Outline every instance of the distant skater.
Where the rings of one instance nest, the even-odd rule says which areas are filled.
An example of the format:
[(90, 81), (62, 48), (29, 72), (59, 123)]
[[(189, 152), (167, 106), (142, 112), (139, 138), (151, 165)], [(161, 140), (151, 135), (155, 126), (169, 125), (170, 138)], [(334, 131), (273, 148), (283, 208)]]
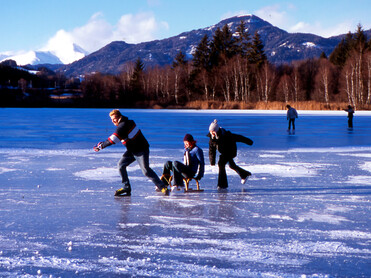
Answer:
[(287, 114), (287, 119), (289, 122), (288, 126), (288, 130), (286, 131), (290, 132), (291, 128), (291, 124), (292, 124), (293, 132), (295, 132), (295, 119), (298, 118), (298, 114), (296, 110), (297, 109), (295, 109), (289, 105), (287, 105), (286, 108), (288, 109)]
[(204, 175), (204, 171), (205, 165), (203, 151), (201, 148), (196, 145), (196, 142), (191, 134), (186, 134), (183, 140), (184, 144), (184, 156), (183, 163), (178, 161), (167, 161), (164, 166), (163, 173), (161, 180), (167, 185), (169, 185), (169, 181), (172, 171), (173, 173), (173, 185), (172, 190), (184, 186), (183, 182), (183, 178), (194, 178), (200, 180)]
[(209, 142), (209, 155), (210, 163), (213, 167), (215, 164), (216, 154), (216, 150), (218, 150), (220, 154), (218, 164), (219, 170), (218, 179), (218, 183), (217, 185), (218, 189), (223, 189), (228, 187), (228, 183), (226, 171), (225, 167), (228, 162), (231, 169), (237, 172), (241, 179), (241, 183), (244, 184), (251, 173), (247, 171), (236, 165), (234, 159), (237, 155), (237, 142), (241, 142), (251, 146), (254, 142), (250, 139), (241, 135), (235, 134), (219, 126), (216, 119), (209, 125), (209, 134), (206, 136), (210, 137)]
[(349, 104), (347, 109), (344, 109), (344, 111), (348, 112), (348, 128), (353, 128), (353, 116), (355, 115), (353, 115), (355, 112), (351, 105), (350, 106)]
[(113, 124), (117, 127), (115, 132), (104, 142), (100, 142), (93, 148), (96, 152), (101, 150), (116, 143), (121, 143), (126, 146), (126, 151), (118, 163), (119, 172), (121, 176), (123, 187), (119, 189), (115, 192), (115, 196), (131, 196), (131, 187), (126, 168), (132, 163), (137, 160), (140, 167), (144, 175), (150, 179), (156, 186), (156, 190), (168, 194), (167, 187), (160, 179), (154, 171), (149, 167), (149, 144), (139, 128), (136, 126), (135, 122), (122, 115), (120, 111), (116, 109), (111, 111), (109, 115)]

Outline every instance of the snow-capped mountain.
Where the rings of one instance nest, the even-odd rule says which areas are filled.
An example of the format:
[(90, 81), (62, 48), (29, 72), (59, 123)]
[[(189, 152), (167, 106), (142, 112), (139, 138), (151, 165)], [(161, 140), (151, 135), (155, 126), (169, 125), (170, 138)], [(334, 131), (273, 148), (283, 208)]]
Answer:
[(29, 65), (44, 64), (63, 64), (59, 58), (50, 52), (38, 51), (30, 51), (26, 52), (17, 54), (9, 55), (0, 54), (0, 59), (1, 62), (7, 60), (13, 60), (17, 62), (17, 65), (24, 65), (31, 64)]
[(62, 47), (54, 49), (43, 49), (36, 51), (31, 51), (19, 53), (14, 53), (8, 52), (4, 53), (0, 53), (0, 62), (7, 60), (12, 60), (16, 61), (17, 65), (27, 65), (50, 64), (66, 64), (71, 63), (84, 57), (89, 53), (83, 49), (79, 46), (75, 44), (70, 45), (65, 45)]
[(164, 65), (171, 64), (177, 54), (181, 51), (186, 55), (188, 59), (192, 59), (194, 51), (204, 35), (211, 39), (217, 27), (221, 29), (227, 24), (234, 34), (241, 21), (244, 21), (246, 29), (251, 36), (258, 32), (264, 44), (264, 50), (270, 62), (277, 64), (317, 57), (323, 52), (328, 56), (340, 41), (342, 37), (325, 38), (312, 34), (294, 33), (290, 33), (278, 28), (256, 16), (252, 15), (246, 15), (244, 16), (238, 16), (226, 19), (212, 26), (200, 29), (182, 33), (176, 36), (164, 39), (136, 44), (129, 44), (122, 41), (117, 41), (113, 42), (77, 61), (65, 66), (62, 66), (60, 70), (64, 72), (67, 76), (72, 76), (94, 72), (98, 72), (116, 74), (123, 70), (125, 63), (134, 61), (139, 58), (148, 66)]

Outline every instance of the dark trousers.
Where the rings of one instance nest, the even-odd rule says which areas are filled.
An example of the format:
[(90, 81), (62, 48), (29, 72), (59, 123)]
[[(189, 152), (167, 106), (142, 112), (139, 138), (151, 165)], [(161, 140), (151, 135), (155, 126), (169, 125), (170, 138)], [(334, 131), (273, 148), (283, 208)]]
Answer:
[(348, 117), (348, 126), (349, 128), (353, 128), (353, 117)]
[(178, 161), (167, 161), (164, 166), (163, 172), (163, 176), (164, 175), (169, 177), (171, 174), (171, 170), (173, 173), (173, 178), (174, 182), (173, 185), (182, 186), (183, 186), (183, 178), (193, 178), (195, 174), (191, 169), (190, 167)]
[(227, 188), (228, 186), (227, 176), (225, 167), (228, 162), (230, 168), (235, 171), (237, 172), (241, 179), (245, 179), (252, 174), (248, 171), (247, 171), (236, 165), (233, 159), (234, 158), (223, 156), (225, 155), (220, 155), (218, 163), (219, 170), (218, 181), (218, 187), (223, 188)]
[(294, 131), (295, 129), (295, 118), (291, 118), (293, 119), (289, 119), (289, 125), (288, 127), (289, 131), (291, 127), (291, 123)]

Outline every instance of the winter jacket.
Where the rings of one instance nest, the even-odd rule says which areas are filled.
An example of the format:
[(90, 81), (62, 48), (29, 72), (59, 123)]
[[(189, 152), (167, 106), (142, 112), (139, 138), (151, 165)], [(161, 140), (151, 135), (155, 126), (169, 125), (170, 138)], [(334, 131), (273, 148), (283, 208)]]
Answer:
[(202, 149), (197, 146), (193, 147), (195, 148), (190, 149), (188, 148), (184, 149), (184, 164), (189, 166), (195, 174), (198, 172), (197, 178), (200, 179), (204, 176), (204, 169), (205, 165), (203, 152)]
[(296, 110), (297, 109), (295, 109), (291, 107), (287, 112), (287, 119), (293, 119), (298, 118), (298, 114)]
[(254, 142), (250, 139), (241, 135), (235, 134), (222, 128), (220, 128), (218, 132), (218, 138), (212, 138), (210, 133), (206, 136), (210, 137), (209, 144), (209, 157), (211, 165), (215, 165), (216, 153), (217, 149), (220, 153), (220, 154), (228, 158), (233, 158), (237, 156), (237, 142), (241, 142), (250, 145)]
[(348, 118), (352, 119), (353, 118), (353, 114), (355, 113), (353, 109), (351, 108), (347, 109), (344, 110), (347, 112), (348, 112)]
[(102, 147), (103, 148), (107, 147), (113, 144), (120, 143), (120, 142), (125, 145), (128, 151), (135, 155), (136, 154), (140, 153), (149, 149), (149, 144), (139, 128), (138, 128), (133, 120), (131, 120), (124, 116), (122, 116), (120, 122), (115, 131), (107, 140), (103, 142)]

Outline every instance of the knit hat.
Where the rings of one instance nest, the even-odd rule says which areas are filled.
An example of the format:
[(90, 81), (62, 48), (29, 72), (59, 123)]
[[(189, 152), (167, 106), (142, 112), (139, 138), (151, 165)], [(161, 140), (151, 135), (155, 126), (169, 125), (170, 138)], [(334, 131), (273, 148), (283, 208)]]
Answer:
[(188, 134), (186, 134), (183, 140), (183, 141), (194, 142), (194, 139), (192, 135)]
[(214, 131), (217, 132), (219, 131), (220, 127), (217, 122), (217, 119), (213, 119), (215, 120), (210, 124), (209, 129), (210, 132)]

